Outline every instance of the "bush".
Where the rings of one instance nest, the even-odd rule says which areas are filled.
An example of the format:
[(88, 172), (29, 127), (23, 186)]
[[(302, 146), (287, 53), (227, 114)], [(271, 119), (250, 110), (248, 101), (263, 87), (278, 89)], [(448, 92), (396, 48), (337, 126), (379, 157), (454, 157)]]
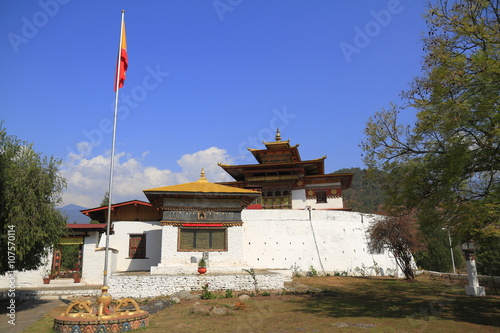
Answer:
[(310, 271), (308, 272), (308, 276), (312, 277), (316, 277), (318, 276), (318, 272), (315, 270), (313, 266), (310, 266)]
[(201, 288), (203, 289), (202, 293), (200, 297), (202, 299), (215, 299), (217, 296), (215, 294), (208, 290), (209, 286), (209, 284), (207, 283)]

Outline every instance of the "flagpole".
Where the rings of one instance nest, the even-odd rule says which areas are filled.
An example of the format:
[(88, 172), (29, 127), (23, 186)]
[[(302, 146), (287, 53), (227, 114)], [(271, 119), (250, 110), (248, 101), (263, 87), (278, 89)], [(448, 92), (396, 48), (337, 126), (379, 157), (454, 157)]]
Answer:
[(110, 166), (109, 184), (108, 193), (108, 212), (107, 216), (106, 237), (105, 255), (103, 277), (103, 286), (107, 286), (109, 253), (109, 242), (111, 219), (112, 194), (113, 186), (114, 160), (115, 151), (116, 131), (118, 104), (119, 87), (120, 79), (120, 71), (121, 53), (123, 34), (124, 19), (124, 15), (125, 11), (123, 9), (122, 12), (120, 34), (120, 39), (118, 51), (117, 64), (116, 70), (115, 95), (114, 118), (113, 126), (112, 143)]

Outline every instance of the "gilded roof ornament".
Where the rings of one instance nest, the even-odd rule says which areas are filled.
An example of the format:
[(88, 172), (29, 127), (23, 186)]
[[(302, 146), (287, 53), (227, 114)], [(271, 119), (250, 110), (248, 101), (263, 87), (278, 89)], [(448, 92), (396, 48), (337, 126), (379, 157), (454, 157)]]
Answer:
[(280, 132), (278, 127), (276, 131), (276, 135), (275, 140), (278, 141), (276, 142), (281, 141), (281, 137)]
[(199, 182), (208, 182), (208, 181), (205, 176), (204, 168), (202, 168), (200, 177), (198, 181)]

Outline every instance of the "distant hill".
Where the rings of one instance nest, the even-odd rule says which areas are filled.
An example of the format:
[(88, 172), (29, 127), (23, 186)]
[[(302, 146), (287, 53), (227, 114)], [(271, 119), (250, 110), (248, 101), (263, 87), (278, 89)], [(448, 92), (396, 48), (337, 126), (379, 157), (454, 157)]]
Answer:
[(74, 204), (70, 204), (59, 208), (68, 218), (67, 223), (90, 223), (90, 218), (81, 213), (80, 210), (87, 209), (86, 207), (79, 206)]
[(365, 213), (380, 213), (380, 209), (384, 201), (383, 192), (383, 175), (380, 170), (371, 177), (366, 177), (366, 169), (361, 169), (356, 167), (354, 168), (346, 168), (335, 171), (334, 173), (353, 173), (354, 175), (351, 187), (343, 192), (344, 204), (346, 208), (351, 208), (353, 211)]

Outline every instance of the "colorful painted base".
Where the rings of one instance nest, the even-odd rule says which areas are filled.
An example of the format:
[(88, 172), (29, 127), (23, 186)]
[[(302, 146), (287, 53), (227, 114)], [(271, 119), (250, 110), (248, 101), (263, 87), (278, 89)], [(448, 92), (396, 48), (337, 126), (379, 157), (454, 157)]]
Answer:
[(53, 329), (58, 333), (108, 333), (127, 332), (148, 326), (149, 322), (149, 313), (139, 315), (123, 316), (119, 318), (95, 320), (89, 320), (89, 318), (81, 318), (55, 317)]

